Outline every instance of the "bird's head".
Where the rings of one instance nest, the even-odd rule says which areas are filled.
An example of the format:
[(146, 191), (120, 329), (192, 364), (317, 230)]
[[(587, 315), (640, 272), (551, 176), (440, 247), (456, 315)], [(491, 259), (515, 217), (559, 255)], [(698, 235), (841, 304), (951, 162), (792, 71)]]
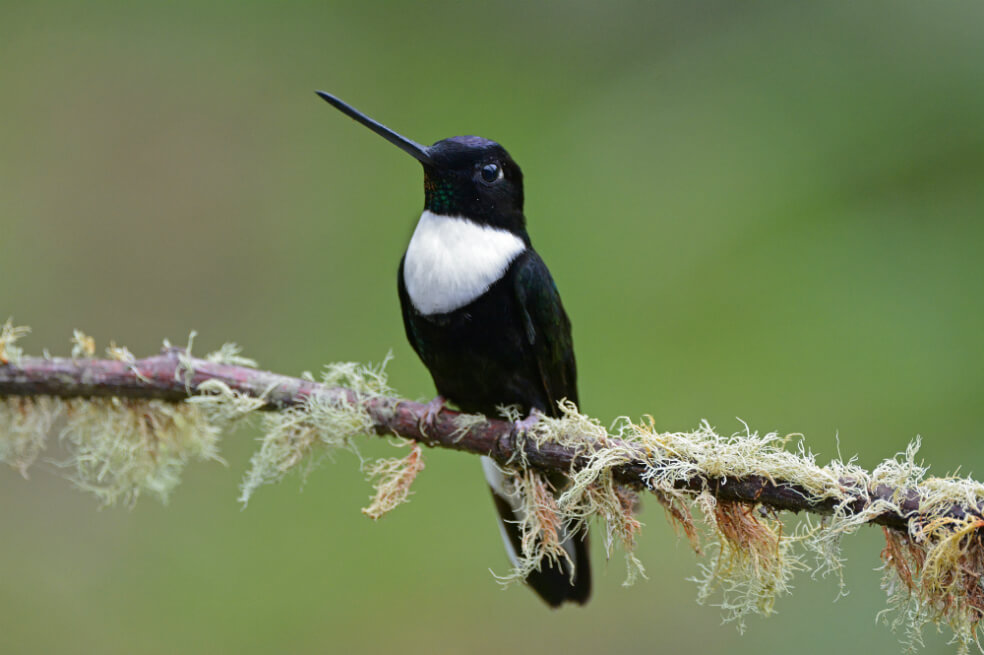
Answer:
[(458, 136), (440, 140), (430, 146), (423, 146), (399, 134), (355, 109), (332, 95), (318, 91), (318, 95), (345, 114), (364, 125), (418, 160), (424, 169), (425, 209), (440, 215), (464, 217), (481, 224), (505, 229), (521, 235), (525, 232), (523, 182), (521, 170), (505, 149), (496, 142), (476, 136)]

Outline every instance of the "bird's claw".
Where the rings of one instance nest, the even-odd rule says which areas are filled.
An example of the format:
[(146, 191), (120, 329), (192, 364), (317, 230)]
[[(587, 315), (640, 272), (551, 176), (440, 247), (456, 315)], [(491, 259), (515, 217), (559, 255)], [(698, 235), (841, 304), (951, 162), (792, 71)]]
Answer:
[(540, 411), (534, 408), (526, 418), (518, 420), (513, 423), (513, 429), (515, 434), (526, 434), (540, 421), (542, 414)]
[(437, 419), (439, 414), (443, 409), (447, 399), (440, 394), (426, 404), (420, 418), (419, 425), (422, 433), (426, 435), (427, 431), (435, 428)]

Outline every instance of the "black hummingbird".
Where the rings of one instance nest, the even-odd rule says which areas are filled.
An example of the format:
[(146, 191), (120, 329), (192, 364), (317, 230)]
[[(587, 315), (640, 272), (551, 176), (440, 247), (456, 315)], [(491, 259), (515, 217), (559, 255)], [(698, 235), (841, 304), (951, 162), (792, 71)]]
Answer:
[[(439, 395), (429, 406), (432, 418), (447, 399), (464, 411), (495, 416), (498, 406), (515, 405), (528, 415), (536, 411), (553, 417), (559, 413), (558, 402), (565, 398), (577, 404), (576, 368), (569, 321), (550, 272), (531, 244), (523, 211), (523, 172), (500, 144), (477, 136), (450, 137), (426, 147), (404, 137), (329, 94), (319, 91), (318, 96), (420, 161), (424, 170), (425, 206), (398, 270), (398, 288), (407, 339), (431, 374)], [(571, 560), (545, 564), (525, 580), (551, 607), (569, 601), (585, 604), (591, 591), (587, 533), (567, 534), (563, 545)], [(506, 488), (502, 473), (489, 457), (481, 458), (499, 515), (499, 524), (510, 558), (515, 565), (520, 548), (519, 522), (523, 511), (516, 497)]]

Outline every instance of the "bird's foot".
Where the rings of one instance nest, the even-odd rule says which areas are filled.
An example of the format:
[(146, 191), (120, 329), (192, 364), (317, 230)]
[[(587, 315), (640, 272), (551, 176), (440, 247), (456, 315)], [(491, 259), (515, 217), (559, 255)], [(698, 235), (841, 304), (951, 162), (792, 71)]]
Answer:
[(424, 406), (424, 410), (418, 424), (422, 433), (426, 434), (428, 430), (432, 430), (435, 428), (437, 419), (439, 414), (444, 408), (447, 399), (443, 395), (438, 395), (430, 401)]
[(515, 421), (513, 425), (514, 434), (527, 434), (540, 420), (543, 415), (538, 409), (533, 408), (528, 416), (523, 419)]

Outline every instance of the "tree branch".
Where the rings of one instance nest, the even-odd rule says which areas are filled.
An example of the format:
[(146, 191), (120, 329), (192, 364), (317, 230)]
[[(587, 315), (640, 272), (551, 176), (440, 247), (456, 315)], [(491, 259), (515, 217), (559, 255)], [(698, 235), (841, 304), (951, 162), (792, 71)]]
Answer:
[[(197, 394), (202, 383), (216, 379), (238, 393), (267, 401), (261, 410), (278, 410), (304, 403), (313, 396), (332, 402), (360, 403), (373, 419), (373, 428), (378, 435), (395, 435), (431, 446), (490, 456), (502, 465), (521, 456), (537, 470), (567, 472), (586, 466), (590, 452), (603, 444), (587, 444), (587, 448), (575, 448), (551, 442), (538, 444), (533, 440), (519, 439), (513, 422), (493, 418), (463, 427), (457, 420), (458, 411), (441, 410), (432, 426), (424, 426), (425, 404), (392, 397), (362, 397), (347, 388), (329, 388), (312, 381), (249, 368), (188, 357), (182, 348), (166, 348), (160, 355), (134, 361), (23, 357), (15, 364), (0, 365), (0, 396), (52, 396), (62, 398), (116, 397), (181, 402)], [(817, 500), (805, 487), (779, 478), (754, 475), (736, 479), (701, 475), (674, 483), (678, 490), (690, 493), (708, 492), (720, 500), (759, 505), (774, 509), (829, 515), (839, 508), (848, 515), (864, 514), (874, 502), (891, 500), (897, 509), (871, 515), (869, 522), (905, 531), (909, 521), (919, 518), (920, 489), (899, 489), (884, 485), (866, 489), (850, 479), (841, 479), (842, 492), (854, 499), (846, 504), (835, 498)], [(616, 482), (635, 488), (647, 488), (654, 461), (640, 450), (636, 459), (611, 469)], [(964, 520), (968, 514), (958, 503), (935, 515)]]
[[(186, 349), (167, 347), (159, 355), (136, 361), (125, 349), (111, 348), (109, 360), (23, 357), (11, 344), (26, 329), (0, 325), (0, 459), (25, 472), (42, 450), (53, 425), (62, 420), (61, 438), (73, 454), (74, 482), (110, 503), (120, 499), (132, 503), (143, 491), (163, 497), (178, 483), (183, 465), (192, 458), (217, 458), (218, 436), (251, 412), (264, 410), (264, 437), (241, 487), (243, 503), (260, 484), (279, 480), (320, 448), (351, 447), (360, 434), (396, 435), (421, 444), (490, 456), (504, 467), (504, 479), (524, 508), (523, 551), (510, 579), (521, 579), (562, 547), (555, 525), (581, 525), (590, 518), (600, 521), (609, 555), (615, 542), (625, 550), (630, 581), (644, 570), (633, 553), (640, 524), (633, 514), (637, 490), (651, 490), (700, 553), (692, 506), (700, 509), (710, 533), (712, 564), (703, 567), (698, 583), (698, 600), (718, 596), (726, 618), (741, 623), (746, 613), (772, 614), (774, 598), (789, 591), (792, 573), (805, 567), (804, 553), (814, 553), (819, 573), (842, 573), (839, 539), (868, 523), (885, 526), (884, 581), (898, 624), (917, 637), (923, 625), (948, 623), (962, 647), (975, 642), (984, 612), (984, 485), (969, 479), (924, 477), (927, 470), (915, 462), (916, 443), (901, 457), (886, 460), (871, 472), (837, 459), (821, 468), (808, 452), (789, 453), (779, 435), (751, 433), (722, 437), (706, 424), (692, 432), (659, 433), (647, 425), (623, 424), (614, 434), (566, 404), (561, 418), (544, 418), (525, 433), (509, 420), (466, 416), (444, 409), (429, 423), (426, 405), (390, 396), (380, 372), (353, 365), (335, 365), (324, 383), (250, 368), (231, 346), (205, 358), (193, 358)], [(375, 519), (407, 499), (411, 482), (424, 465), (417, 445), (404, 458), (379, 460), (364, 469), (375, 479), (376, 498), (364, 512)], [(825, 522), (786, 532), (777, 514), (782, 510), (830, 516)], [(530, 471), (566, 473), (571, 481), (557, 497), (547, 491), (545, 478)], [(94, 353), (94, 341), (76, 332), (76, 353)]]

